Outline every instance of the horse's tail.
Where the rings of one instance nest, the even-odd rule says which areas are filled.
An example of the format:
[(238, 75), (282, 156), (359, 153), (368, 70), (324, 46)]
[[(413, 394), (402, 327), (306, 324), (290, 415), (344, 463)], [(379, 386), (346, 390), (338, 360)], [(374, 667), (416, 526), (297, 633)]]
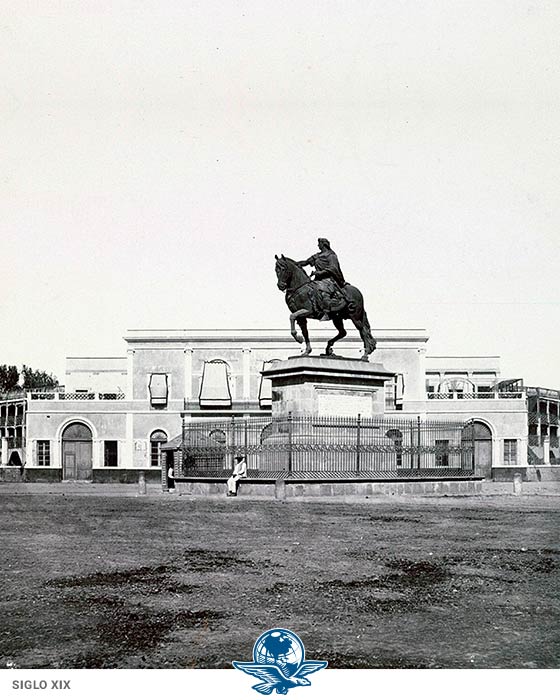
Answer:
[(375, 349), (377, 344), (375, 338), (372, 336), (371, 329), (364, 305), (363, 296), (359, 289), (348, 283), (344, 289), (348, 304), (348, 310), (347, 314), (357, 328), (364, 343), (365, 354), (370, 355)]
[(365, 308), (363, 308), (362, 321), (362, 328), (360, 332), (362, 338), (364, 342), (365, 350), (368, 355), (372, 353), (376, 349), (377, 343), (371, 332), (371, 328), (370, 326)]

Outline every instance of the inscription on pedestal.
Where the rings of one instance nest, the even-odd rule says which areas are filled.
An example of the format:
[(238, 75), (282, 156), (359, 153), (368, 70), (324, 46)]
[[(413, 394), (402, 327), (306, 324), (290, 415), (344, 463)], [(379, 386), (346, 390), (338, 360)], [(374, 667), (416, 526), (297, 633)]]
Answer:
[(376, 391), (328, 390), (322, 389), (317, 391), (317, 407), (319, 415), (334, 415), (350, 417), (360, 415), (364, 417), (372, 417)]

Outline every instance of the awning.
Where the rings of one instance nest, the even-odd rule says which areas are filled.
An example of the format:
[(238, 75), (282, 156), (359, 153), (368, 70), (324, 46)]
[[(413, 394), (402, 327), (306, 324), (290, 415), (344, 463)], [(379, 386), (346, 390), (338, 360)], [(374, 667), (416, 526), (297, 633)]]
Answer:
[(523, 386), (523, 378), (516, 378), (514, 379), (500, 379), (494, 383), (493, 388), (498, 391), (520, 391)]
[(172, 450), (177, 450), (181, 448), (182, 444), (182, 433), (172, 439), (166, 442), (161, 444), (161, 451)]
[(396, 375), (396, 379), (395, 400), (397, 402), (403, 402), (405, 384), (404, 381), (404, 375), (400, 373)]
[(210, 361), (204, 363), (202, 382), (199, 397), (199, 403), (201, 407), (231, 407), (232, 401), (228, 373), (228, 368), (225, 362)]
[[(266, 407), (270, 407), (272, 403), (272, 383), (269, 377), (265, 377), (261, 374), (258, 399), (259, 397), (259, 404), (261, 408)], [(279, 361), (275, 359), (263, 362), (262, 371), (266, 369), (271, 365)]]
[(168, 393), (167, 374), (151, 374), (149, 383), (150, 399), (151, 405), (166, 405), (168, 401)]
[(443, 393), (450, 393), (456, 391), (466, 391), (466, 393), (475, 393), (476, 388), (473, 382), (467, 377), (457, 376), (455, 377), (447, 377), (440, 383), (438, 392)]

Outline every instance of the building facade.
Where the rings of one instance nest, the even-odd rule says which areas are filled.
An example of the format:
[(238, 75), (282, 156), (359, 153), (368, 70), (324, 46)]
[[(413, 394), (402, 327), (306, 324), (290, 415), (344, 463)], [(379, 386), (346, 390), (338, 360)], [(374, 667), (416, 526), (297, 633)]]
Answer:
[[(271, 414), (272, 397), (270, 384), (260, 373), (270, 363), (299, 354), (300, 348), (285, 330), (238, 330), (130, 330), (124, 338), (126, 350), (121, 357), (68, 357), (64, 389), (26, 394), (21, 435), (25, 479), (34, 480), (136, 481), (141, 471), (148, 480), (161, 480), (162, 445), (181, 434), (182, 422)], [(479, 473), (488, 478), (511, 478), (512, 469), (535, 479), (534, 465), (528, 464), (529, 432), (527, 396), (522, 386), (513, 386), (501, 377), (498, 357), (435, 357), (427, 355), (428, 335), (424, 329), (374, 330), (379, 345), (373, 357), (395, 375), (393, 381), (387, 382), (384, 393), (386, 415), (456, 421), (475, 420), (476, 460)], [(336, 344), (339, 355), (360, 358), (362, 344), (356, 332)], [(321, 351), (333, 330), (313, 329), (312, 336), (315, 352)], [(549, 421), (555, 409), (548, 408)]]
[(528, 461), (537, 477), (550, 473), (560, 480), (560, 450), (558, 429), (560, 412), (560, 391), (539, 387), (526, 387), (528, 411)]
[(10, 397), (0, 398), (0, 478), (18, 478), (22, 475), (26, 457), (25, 447), (26, 443), (26, 409), (27, 401), (22, 395)]

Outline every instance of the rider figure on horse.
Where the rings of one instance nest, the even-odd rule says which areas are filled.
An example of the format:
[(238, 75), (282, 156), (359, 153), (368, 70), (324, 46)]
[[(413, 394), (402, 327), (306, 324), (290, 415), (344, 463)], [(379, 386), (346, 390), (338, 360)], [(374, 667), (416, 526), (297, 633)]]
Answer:
[(346, 301), (343, 290), (346, 284), (336, 253), (331, 249), (329, 241), (325, 238), (318, 238), (318, 245), (320, 252), (303, 261), (299, 261), (297, 265), (304, 266), (311, 265), (315, 267), (314, 278), (319, 295), (320, 311), (325, 312), (320, 321), (326, 321), (345, 307)]

